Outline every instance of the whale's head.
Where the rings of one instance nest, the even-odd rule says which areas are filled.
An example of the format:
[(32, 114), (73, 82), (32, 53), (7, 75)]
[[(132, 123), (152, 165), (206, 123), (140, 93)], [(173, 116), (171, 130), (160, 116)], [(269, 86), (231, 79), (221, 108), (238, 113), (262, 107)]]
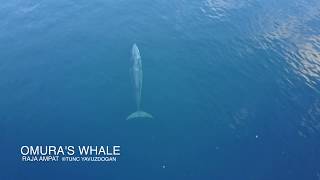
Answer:
[(140, 53), (137, 45), (135, 44), (133, 44), (132, 51), (132, 56), (133, 60), (140, 59), (141, 55), (140, 57)]

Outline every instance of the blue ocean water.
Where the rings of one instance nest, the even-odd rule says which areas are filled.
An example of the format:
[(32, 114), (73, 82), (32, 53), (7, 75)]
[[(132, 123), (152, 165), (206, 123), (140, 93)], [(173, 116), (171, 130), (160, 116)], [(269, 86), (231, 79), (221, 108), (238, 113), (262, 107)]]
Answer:
[[(0, 180), (69, 179), (149, 179), (254, 180), (320, 180), (320, 1), (316, 0), (116, 0), (46, 0), (12, 0), (1, 1), (0, 10)], [(20, 146), (25, 145), (113, 145), (121, 145), (121, 155), (115, 163), (87, 162), (61, 162), (21, 162)], [(142, 57), (144, 78), (143, 83), (142, 108), (154, 116), (152, 120), (143, 119), (130, 121), (125, 120), (128, 115), (136, 110), (129, 70), (132, 43), (137, 43)]]

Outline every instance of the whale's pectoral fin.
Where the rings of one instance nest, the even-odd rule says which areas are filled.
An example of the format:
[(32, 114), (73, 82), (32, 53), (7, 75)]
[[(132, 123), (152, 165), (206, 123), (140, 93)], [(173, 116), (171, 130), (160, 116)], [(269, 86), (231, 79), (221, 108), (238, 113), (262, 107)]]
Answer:
[(140, 118), (148, 118), (152, 119), (154, 117), (152, 115), (146, 112), (142, 111), (137, 111), (131, 114), (127, 117), (127, 120), (131, 119)]

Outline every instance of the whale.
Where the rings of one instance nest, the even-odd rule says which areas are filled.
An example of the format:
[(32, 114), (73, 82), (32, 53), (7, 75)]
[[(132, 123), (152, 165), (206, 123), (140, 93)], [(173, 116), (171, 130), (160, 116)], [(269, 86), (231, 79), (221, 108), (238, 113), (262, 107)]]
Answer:
[(143, 81), (142, 61), (141, 59), (140, 52), (137, 45), (134, 43), (132, 47), (131, 54), (132, 67), (130, 69), (130, 73), (132, 77), (133, 84), (134, 90), (134, 94), (136, 105), (137, 110), (131, 114), (127, 117), (127, 120), (139, 118), (145, 118), (152, 119), (153, 117), (152, 115), (148, 113), (143, 111), (141, 108), (142, 87)]

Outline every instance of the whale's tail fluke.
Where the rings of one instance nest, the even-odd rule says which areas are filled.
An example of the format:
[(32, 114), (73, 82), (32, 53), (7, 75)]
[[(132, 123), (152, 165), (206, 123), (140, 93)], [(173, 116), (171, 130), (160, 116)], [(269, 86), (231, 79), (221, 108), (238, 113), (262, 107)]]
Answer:
[(138, 111), (135, 112), (131, 114), (127, 117), (127, 120), (138, 118), (147, 118), (152, 119), (153, 117), (152, 115), (146, 112), (138, 110)]

